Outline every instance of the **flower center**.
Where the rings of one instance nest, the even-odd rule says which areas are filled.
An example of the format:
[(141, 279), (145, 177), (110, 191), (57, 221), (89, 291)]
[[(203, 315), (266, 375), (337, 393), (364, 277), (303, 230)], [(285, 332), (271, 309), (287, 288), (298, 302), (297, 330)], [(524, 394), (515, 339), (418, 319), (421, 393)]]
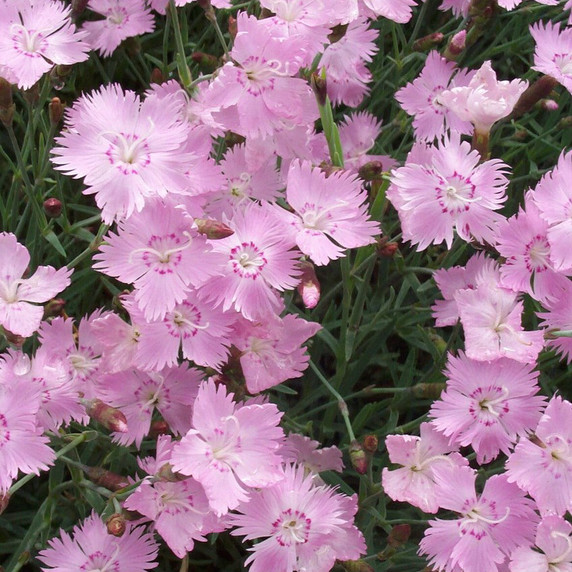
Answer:
[(12, 39), (14, 47), (18, 53), (31, 57), (38, 57), (44, 52), (46, 45), (46, 41), (43, 35), (39, 32), (28, 30), (23, 26), (19, 24), (12, 24), (10, 29), (12, 34)]
[(303, 544), (307, 542), (309, 537), (311, 526), (311, 519), (306, 516), (303, 512), (297, 510), (287, 509), (281, 513), (278, 519), (272, 523), (274, 537), (281, 546), (291, 546), (295, 544)]
[(525, 246), (525, 254), (526, 266), (529, 272), (543, 272), (549, 268), (548, 258), (550, 250), (550, 246), (545, 236), (537, 235)]
[(165, 321), (170, 334), (176, 337), (181, 337), (185, 339), (195, 336), (199, 330), (206, 330), (209, 326), (209, 322), (205, 322), (201, 325), (202, 319), (202, 315), (198, 308), (186, 300), (182, 304), (178, 305), (171, 314), (166, 316)]
[(107, 16), (107, 21), (114, 26), (121, 27), (122, 24), (126, 23), (128, 19), (128, 15), (127, 11), (123, 8), (119, 7), (113, 7)]
[(142, 254), (141, 258), (144, 264), (150, 269), (160, 274), (172, 274), (175, 267), (179, 265), (182, 259), (182, 251), (190, 247), (192, 243), (192, 236), (186, 230), (182, 233), (188, 240), (184, 243), (175, 233), (159, 236), (153, 234), (147, 242), (147, 246), (132, 251), (129, 258), (131, 263), (134, 255), (138, 254)]
[(436, 198), (444, 213), (458, 214), (469, 209), (471, 203), (480, 200), (480, 197), (474, 198), (476, 188), (469, 178), (464, 177), (456, 171), (452, 176), (445, 179), (441, 179), (440, 185), (436, 187)]
[[(120, 134), (112, 134), (109, 140), (109, 145), (105, 153), (108, 158), (109, 162), (125, 175), (138, 174), (142, 168), (147, 167), (151, 162), (149, 147), (146, 138), (142, 138), (134, 134), (118, 133)], [(107, 139), (105, 134), (102, 136)]]
[(553, 59), (554, 64), (560, 69), (563, 75), (572, 75), (572, 56), (568, 53), (563, 54), (556, 54)]
[(251, 278), (254, 280), (258, 277), (267, 263), (264, 252), (257, 248), (253, 242), (244, 242), (240, 245), (235, 247), (230, 251), (230, 260), (233, 272), (244, 278)]

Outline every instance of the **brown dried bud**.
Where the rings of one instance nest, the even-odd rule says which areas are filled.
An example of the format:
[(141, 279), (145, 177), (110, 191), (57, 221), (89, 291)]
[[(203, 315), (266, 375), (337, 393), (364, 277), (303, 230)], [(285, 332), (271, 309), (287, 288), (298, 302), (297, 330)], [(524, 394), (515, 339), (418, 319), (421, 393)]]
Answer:
[(381, 161), (375, 160), (376, 161), (371, 161), (361, 166), (358, 171), (358, 174), (361, 179), (365, 181), (372, 181), (380, 178), (383, 171), (383, 166)]
[(310, 82), (318, 103), (322, 107), (326, 105), (327, 95), (327, 87), (326, 78), (316, 72), (314, 72), (310, 78)]
[(48, 301), (44, 307), (44, 314), (43, 318), (46, 319), (52, 317), (62, 316), (66, 301), (61, 298), (55, 298)]
[(203, 52), (197, 51), (199, 52), (193, 52), (191, 55), (192, 60), (196, 62), (200, 66), (205, 69), (212, 72), (219, 67), (219, 61), (217, 57)]
[(332, 45), (342, 39), (345, 35), (349, 24), (339, 24), (334, 27), (328, 37)]
[(436, 32), (420, 38), (413, 43), (413, 51), (424, 52), (422, 51), (427, 51), (439, 45), (444, 39), (444, 35), (440, 32)]
[(160, 467), (156, 474), (157, 477), (161, 480), (169, 482), (178, 482), (187, 478), (187, 476), (177, 473), (173, 472), (171, 463), (166, 463)]
[(160, 84), (164, 83), (166, 79), (165, 78), (162, 72), (159, 68), (155, 67), (151, 72), (150, 77), (150, 83), (155, 84)]
[(234, 231), (224, 223), (211, 219), (194, 219), (199, 233), (205, 235), (209, 239), (221, 239), (226, 238), (234, 234)]
[(366, 562), (362, 560), (357, 560), (353, 561), (345, 561), (339, 562), (344, 568), (348, 572), (374, 572), (374, 568), (372, 567)]
[(112, 535), (116, 537), (121, 537), (125, 533), (126, 527), (126, 520), (124, 516), (119, 513), (115, 513), (107, 520), (106, 525), (107, 530), (108, 534)]
[(411, 392), (415, 398), (426, 398), (435, 399), (439, 398), (446, 385), (443, 381), (438, 383), (419, 383), (410, 388)]
[(547, 98), (548, 99), (541, 99), (539, 103), (541, 108), (546, 111), (556, 111), (560, 108), (558, 104), (555, 100)]
[(50, 122), (56, 127), (61, 121), (63, 117), (65, 105), (64, 107), (59, 97), (55, 97), (50, 101), (49, 106), (49, 114)]
[(236, 38), (238, 31), (237, 20), (233, 16), (229, 16), (228, 21), (228, 30), (230, 35), (233, 40)]
[(62, 211), (62, 203), (56, 198), (51, 197), (45, 200), (43, 204), (43, 208), (46, 215), (51, 218), (56, 218), (60, 216)]
[(557, 128), (562, 129), (567, 129), (571, 127), (572, 127), (572, 116), (566, 116), (559, 121), (557, 125)]
[(8, 343), (12, 346), (18, 349), (22, 347), (26, 340), (26, 338), (20, 335), (12, 333), (12, 332), (1, 326), (0, 327), (0, 331), (5, 337)]
[(156, 420), (151, 423), (148, 436), (153, 439), (156, 439), (160, 435), (166, 435), (170, 433), (170, 429), (169, 425), (166, 421), (162, 420)]
[(363, 440), (363, 447), (365, 451), (371, 454), (375, 453), (378, 448), (378, 437), (372, 434), (370, 435), (366, 435)]
[(126, 417), (121, 411), (106, 404), (102, 401), (97, 399), (83, 401), (87, 414), (93, 419), (101, 423), (104, 427), (113, 432), (126, 433), (128, 429)]
[(242, 144), (246, 141), (245, 137), (231, 131), (226, 131), (224, 138), (227, 147), (231, 148), (236, 145)]
[(408, 524), (400, 524), (393, 526), (391, 531), (388, 537), (388, 544), (393, 548), (398, 548), (407, 542), (410, 536), (411, 532), (411, 526)]
[(540, 100), (549, 96), (553, 89), (558, 84), (557, 80), (550, 76), (544, 75), (538, 79), (523, 92), (514, 107), (513, 110), (509, 116), (509, 119), (515, 119), (520, 117), (525, 113), (532, 109), (535, 104)]
[(130, 484), (127, 478), (107, 470), (100, 467), (93, 467), (85, 466), (83, 470), (88, 479), (98, 486), (101, 486), (111, 491), (118, 491), (126, 487)]
[(297, 288), (298, 292), (302, 298), (305, 307), (311, 309), (315, 307), (319, 301), (320, 297), (320, 284), (316, 275), (314, 265), (308, 261), (300, 261), (299, 266), (302, 271), (301, 281)]
[(389, 258), (393, 257), (398, 250), (398, 246), (399, 246), (397, 242), (389, 242), (387, 238), (382, 237), (378, 240), (376, 250), (378, 255), (382, 257)]
[(360, 474), (364, 474), (367, 472), (368, 462), (367, 456), (361, 444), (357, 440), (353, 440), (350, 445), (349, 451), (350, 459), (352, 465), (356, 471)]

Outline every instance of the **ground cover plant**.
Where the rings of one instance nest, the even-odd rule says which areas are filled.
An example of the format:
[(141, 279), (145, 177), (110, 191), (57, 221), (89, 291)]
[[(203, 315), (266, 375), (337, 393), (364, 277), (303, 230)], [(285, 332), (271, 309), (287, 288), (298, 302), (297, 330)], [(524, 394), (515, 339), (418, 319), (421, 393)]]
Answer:
[(148, 0), (0, 0), (0, 500), (0, 562), (4, 571), (183, 571), (322, 572), (331, 571), (550, 572), (572, 570), (572, 411), (569, 363), (572, 358), (572, 227), (571, 2), (500, 0)]

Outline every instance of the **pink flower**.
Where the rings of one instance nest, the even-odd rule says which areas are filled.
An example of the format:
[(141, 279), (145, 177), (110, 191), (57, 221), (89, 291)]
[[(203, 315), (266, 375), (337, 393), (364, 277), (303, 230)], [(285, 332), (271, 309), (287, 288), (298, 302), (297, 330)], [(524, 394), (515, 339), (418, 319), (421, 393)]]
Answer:
[(537, 517), (533, 509), (533, 504), (516, 485), (509, 483), (504, 475), (495, 475), (489, 478), (485, 484), (482, 494), (475, 494), (475, 484), (476, 472), (468, 467), (445, 467), (435, 473), (440, 487), (438, 495), (440, 506), (459, 514), (460, 518), (453, 520), (445, 520), (437, 519), (429, 522), (430, 526), (420, 544), (419, 553), (428, 555), (430, 564), (436, 572), (498, 572), (507, 569), (501, 566), (517, 546), (528, 546), (532, 544)]
[(94, 258), (97, 262), (92, 267), (135, 287), (134, 298), (147, 320), (161, 319), (185, 300), (190, 290), (199, 286), (212, 276), (220, 273), (224, 259), (213, 253), (205, 238), (190, 228), (193, 220), (181, 210), (159, 200), (118, 225), (118, 235), (110, 232)]
[(459, 447), (471, 445), (477, 454), (477, 462), (482, 465), (495, 459), (501, 451), (508, 455), (511, 447), (519, 437), (524, 437), (528, 431), (532, 431), (540, 418), (545, 401), (545, 397), (534, 395), (540, 390), (537, 384), (538, 372), (533, 372), (531, 366), (507, 359), (500, 359), (488, 362), (470, 360), (461, 352), (458, 357), (449, 355), (446, 373), (447, 379), (447, 389), (441, 395), (440, 399), (434, 402), (430, 412), (435, 427), (450, 439), (451, 443)]
[(334, 172), (328, 177), (319, 169), (313, 169), (309, 162), (293, 161), (288, 172), (286, 199), (297, 216), (288, 216), (284, 212), (284, 217), (292, 225), (296, 242), (301, 251), (309, 256), (316, 265), (323, 265), (344, 255), (344, 248), (355, 248), (373, 243), (374, 238), (380, 231), (378, 223), (369, 219), (367, 214), (366, 193), (362, 189), (360, 180), (350, 173)]
[[(535, 547), (519, 547), (511, 554), (510, 571), (515, 572), (529, 571), (540, 572), (566, 572), (572, 568), (572, 539), (570, 535), (572, 531), (572, 525), (559, 516), (547, 516), (538, 525), (536, 536)], [(543, 550), (539, 553), (536, 548)]]
[(400, 24), (406, 23), (411, 19), (412, 13), (411, 7), (416, 5), (416, 0), (360, 0), (362, 5), (366, 7), (372, 14), (364, 14), (371, 17), (382, 16)]
[(102, 209), (102, 219), (109, 224), (115, 219), (124, 219), (141, 210), (151, 197), (164, 197), (169, 193), (185, 193), (189, 183), (184, 173), (186, 164), (191, 157), (182, 147), (187, 139), (188, 127), (177, 118), (181, 103), (176, 96), (159, 98), (154, 96), (147, 97), (142, 103), (138, 95), (130, 91), (124, 92), (118, 84), (111, 84), (94, 93), (80, 97), (67, 113), (66, 124), (67, 129), (56, 140), (57, 145), (52, 151), (52, 161), (58, 169), (75, 178), (83, 178), (87, 188), (83, 194), (94, 194), (97, 205)]
[(142, 372), (135, 369), (103, 376), (100, 385), (100, 398), (108, 404), (120, 410), (127, 419), (127, 433), (113, 433), (114, 440), (123, 445), (134, 443), (139, 448), (144, 437), (148, 434), (153, 414), (156, 408), (175, 435), (185, 434), (190, 427), (191, 420), (189, 410), (194, 402), (202, 376), (199, 371), (184, 364), (154, 372)]
[(227, 394), (224, 386), (217, 387), (213, 381), (207, 381), (200, 386), (193, 410), (192, 428), (173, 449), (171, 461), (174, 470), (193, 477), (203, 485), (212, 510), (219, 516), (227, 513), (249, 498), (251, 487), (264, 488), (272, 485), (282, 479), (281, 457), (276, 453), (284, 436), (282, 429), (278, 426), (282, 415), (274, 404), (240, 404), (233, 401), (233, 394)]
[(514, 482), (535, 500), (542, 514), (553, 513), (561, 516), (572, 509), (572, 452), (570, 444), (572, 440), (572, 404), (558, 396), (553, 396), (548, 405), (534, 432), (534, 439), (522, 439), (506, 462), (506, 469), (510, 483)]
[(543, 24), (538, 22), (530, 27), (530, 32), (536, 42), (533, 69), (550, 76), (554, 78), (567, 89), (572, 93), (572, 29), (566, 27), (561, 30), (555, 25), (550, 22)]
[(305, 436), (295, 433), (290, 433), (286, 438), (281, 454), (286, 463), (295, 463), (303, 466), (305, 470), (314, 473), (318, 473), (330, 470), (341, 472), (343, 469), (342, 452), (337, 446), (323, 447), (319, 448), (320, 443)]
[(441, 93), (438, 99), (440, 103), (450, 109), (463, 121), (470, 121), (475, 126), (475, 130), (482, 133), (488, 133), (494, 123), (510, 114), (519, 98), (528, 86), (528, 82), (519, 80), (505, 81), (498, 81), (489, 61), (486, 61), (472, 78), (467, 86), (454, 87)]
[(292, 314), (287, 314), (283, 319), (276, 316), (269, 315), (265, 321), (253, 323), (241, 319), (235, 324), (233, 340), (233, 344), (240, 352), (240, 362), (248, 391), (253, 395), (289, 379), (301, 377), (308, 364), (309, 358), (302, 344), (322, 328), (319, 324), (306, 321)]
[(82, 28), (88, 32), (87, 41), (93, 49), (98, 50), (102, 56), (109, 56), (119, 45), (124, 39), (145, 33), (154, 31), (154, 20), (150, 10), (146, 8), (144, 0), (90, 0), (88, 5), (89, 9), (104, 17), (104, 20), (85, 21)]
[(253, 493), (250, 501), (239, 506), (237, 514), (230, 516), (230, 522), (238, 527), (231, 534), (245, 536), (245, 540), (262, 539), (250, 549), (252, 553), (246, 561), (246, 565), (251, 564), (250, 572), (291, 572), (310, 569), (314, 572), (329, 572), (337, 560), (354, 560), (365, 553), (366, 547), (362, 534), (352, 522), (357, 509), (357, 496), (349, 497), (336, 493), (332, 487), (315, 485), (311, 475), (305, 476), (303, 468), (290, 467), (285, 469), (285, 478), (273, 486)]
[(390, 470), (386, 467), (382, 469), (382, 485), (387, 495), (395, 501), (407, 502), (428, 513), (435, 513), (439, 508), (437, 485), (434, 475), (434, 468), (445, 465), (463, 466), (469, 463), (466, 459), (454, 451), (456, 447), (452, 446), (444, 435), (438, 432), (434, 425), (427, 423), (422, 423), (420, 427), (420, 437), (408, 435), (387, 435), (385, 443), (391, 462), (402, 466), (402, 468)]
[[(49, 465), (53, 464), (55, 457), (53, 450), (48, 446), (49, 439), (43, 435), (43, 429), (37, 425), (37, 414), (41, 399), (40, 388), (25, 381), (11, 386), (0, 385), (0, 468), (0, 494), (5, 494), (20, 471), (26, 474), (34, 473), (39, 476), (40, 470), (47, 470)], [(4, 363), (0, 362), (0, 372), (9, 367)]]
[(46, 302), (68, 286), (70, 282), (71, 269), (63, 268), (57, 270), (50, 266), (39, 266), (33, 275), (28, 278), (21, 278), (26, 273), (30, 260), (30, 256), (27, 249), (17, 241), (15, 235), (7, 233), (0, 233), (0, 325), (14, 334), (26, 337), (31, 336), (39, 327), (44, 311), (42, 306), (36, 305)]
[(11, 82), (16, 83), (22, 89), (29, 89), (47, 72), (55, 65), (71, 65), (88, 59), (89, 45), (84, 41), (85, 33), (77, 31), (70, 18), (71, 8), (58, 0), (5, 0), (0, 5), (0, 72)]
[(417, 137), (426, 140), (432, 140), (436, 137), (441, 137), (449, 130), (463, 134), (469, 134), (473, 131), (469, 121), (462, 120), (454, 113), (440, 103), (439, 96), (449, 87), (467, 86), (471, 74), (464, 70), (456, 70), (455, 64), (440, 56), (437, 51), (431, 51), (428, 55), (424, 67), (417, 78), (396, 92), (395, 97), (405, 111), (410, 115), (414, 115), (413, 126)]
[[(386, 195), (398, 211), (402, 227), (404, 238), (417, 245), (417, 250), (423, 250), (432, 244), (438, 244), (444, 241), (451, 248), (455, 230), (464, 241), (472, 240), (493, 242), (496, 226), (501, 217), (493, 211), (499, 210), (506, 199), (505, 192), (509, 182), (505, 175), (508, 168), (501, 160), (482, 161), (477, 151), (471, 149), (469, 142), (461, 142), (458, 135), (445, 140), (437, 146), (429, 146), (421, 153), (413, 151), (404, 166), (392, 171), (391, 184)], [(421, 161), (417, 162), (416, 153)]]
[[(543, 327), (550, 332), (550, 330), (563, 331), (568, 331), (572, 330), (572, 285), (569, 281), (566, 288), (556, 300), (549, 303), (547, 312), (538, 313), (538, 316), (544, 320)], [(558, 337), (554, 339), (549, 338), (548, 345), (552, 347), (566, 359), (569, 364), (572, 360), (572, 338), (566, 337)]]
[(258, 319), (277, 312), (282, 307), (276, 292), (294, 288), (298, 284), (300, 272), (295, 263), (300, 254), (291, 248), (295, 245), (286, 227), (269, 208), (250, 203), (243, 209), (236, 212), (234, 217), (228, 223), (234, 232), (232, 236), (213, 242), (213, 250), (224, 255), (227, 261), (222, 276), (216, 276), (200, 289), (200, 295), (217, 305), (222, 304), (224, 312), (232, 307), (248, 319)]
[(126, 532), (120, 537), (116, 537), (108, 533), (105, 525), (98, 515), (93, 514), (80, 525), (73, 528), (73, 536), (61, 530), (61, 539), (55, 538), (49, 541), (50, 547), (39, 552), (38, 559), (46, 565), (42, 570), (48, 572), (52, 570), (59, 572), (77, 572), (81, 570), (116, 570), (122, 572), (141, 572), (154, 569), (157, 564), (154, 560), (157, 556), (158, 546), (151, 534), (144, 532), (143, 527), (133, 527), (128, 524)]

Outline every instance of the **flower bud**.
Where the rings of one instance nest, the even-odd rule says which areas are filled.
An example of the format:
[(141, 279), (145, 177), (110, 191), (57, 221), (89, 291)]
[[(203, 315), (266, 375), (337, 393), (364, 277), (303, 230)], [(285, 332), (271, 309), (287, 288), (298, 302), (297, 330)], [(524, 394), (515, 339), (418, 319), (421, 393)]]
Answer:
[(413, 43), (413, 51), (423, 52), (430, 50), (435, 47), (439, 45), (444, 39), (444, 35), (440, 32), (436, 32), (420, 38)]
[(50, 121), (52, 125), (57, 126), (61, 121), (63, 117), (64, 111), (64, 106), (61, 101), (59, 97), (54, 97), (49, 104), (49, 115)]
[(89, 480), (95, 484), (103, 487), (111, 491), (118, 491), (130, 485), (128, 478), (99, 467), (84, 466), (82, 469)]
[(440, 397), (441, 393), (445, 390), (446, 384), (443, 382), (439, 382), (437, 383), (419, 383), (410, 388), (410, 390), (414, 397), (419, 398), (423, 398), (436, 399)]
[(560, 108), (558, 104), (555, 100), (546, 98), (548, 99), (541, 99), (539, 103), (541, 108), (546, 111), (556, 111)]
[(444, 56), (449, 60), (456, 60), (460, 54), (464, 51), (466, 47), (466, 43), (467, 31), (464, 29), (459, 32), (452, 37), (445, 51)]
[(111, 535), (117, 537), (121, 537), (125, 533), (126, 527), (126, 520), (124, 516), (119, 513), (115, 513), (107, 520), (106, 524), (107, 532)]
[(314, 265), (308, 261), (303, 261), (298, 265), (302, 271), (301, 281), (297, 288), (298, 292), (302, 298), (305, 307), (311, 309), (315, 307), (319, 301), (320, 297), (320, 284), (315, 273)]
[(398, 548), (405, 544), (409, 538), (411, 533), (411, 526), (408, 524), (400, 524), (393, 526), (391, 531), (388, 537), (388, 544), (393, 548)]
[(350, 445), (349, 451), (350, 459), (352, 465), (356, 471), (360, 474), (364, 474), (367, 472), (368, 462), (367, 456), (361, 444), (357, 440), (353, 440)]
[(218, 58), (213, 55), (198, 51), (192, 53), (191, 56), (192, 60), (196, 62), (199, 66), (211, 72), (219, 67), (219, 62)]
[(339, 562), (347, 572), (374, 572), (374, 568), (372, 567), (366, 562), (362, 560), (357, 560), (353, 561), (345, 561)]
[(88, 4), (89, 0), (72, 0), (71, 7), (71, 19), (75, 21), (85, 10)]
[(372, 454), (376, 452), (378, 448), (378, 439), (376, 435), (370, 434), (372, 435), (366, 435), (363, 440), (363, 447), (366, 452)]
[(165, 78), (162, 72), (159, 68), (155, 67), (151, 72), (150, 77), (150, 83), (159, 85), (165, 82)]
[(194, 219), (199, 233), (205, 235), (209, 239), (221, 239), (226, 238), (234, 234), (234, 231), (224, 223), (211, 219)]
[(348, 24), (339, 24), (334, 27), (328, 37), (332, 45), (337, 42), (343, 38), (347, 32)]
[(3, 334), (9, 344), (13, 347), (20, 349), (25, 344), (26, 338), (20, 335), (12, 333), (12, 332), (1, 326), (0, 327), (0, 334)]
[(12, 85), (8, 81), (1, 77), (0, 78), (0, 121), (6, 126), (11, 125), (15, 111), (15, 107), (12, 96)]
[(358, 171), (358, 174), (361, 179), (365, 181), (372, 181), (380, 178), (383, 171), (383, 166), (381, 161), (371, 161), (361, 166)]
[(50, 300), (44, 305), (44, 311), (43, 320), (53, 317), (62, 316), (66, 302), (63, 298), (55, 298)]
[(382, 237), (378, 240), (376, 250), (378, 255), (382, 257), (389, 258), (393, 257), (398, 250), (398, 242), (389, 242), (386, 237)]
[(245, 137), (231, 131), (226, 131), (224, 137), (225, 143), (228, 148), (232, 148), (233, 146), (242, 144), (246, 141)]
[(535, 104), (540, 100), (549, 96), (553, 89), (558, 84), (557, 80), (550, 76), (544, 75), (538, 79), (521, 94), (512, 111), (508, 119), (515, 119), (520, 117), (525, 113), (532, 109)]
[(43, 208), (46, 215), (50, 218), (56, 218), (60, 216), (62, 211), (62, 203), (56, 198), (51, 197), (45, 200), (43, 204)]
[(327, 86), (325, 77), (316, 72), (312, 74), (310, 80), (311, 86), (313, 90), (317, 100), (318, 104), (322, 107), (326, 105), (327, 97)]
[(126, 417), (121, 411), (106, 404), (98, 399), (94, 399), (90, 400), (82, 400), (87, 413), (90, 418), (101, 423), (104, 427), (113, 432), (126, 433), (128, 429)]
[(235, 17), (229, 16), (228, 21), (228, 30), (230, 35), (233, 40), (235, 39), (238, 32), (237, 21)]
[(169, 424), (163, 420), (156, 420), (151, 423), (148, 436), (153, 439), (155, 439), (159, 436), (169, 434), (170, 430)]

